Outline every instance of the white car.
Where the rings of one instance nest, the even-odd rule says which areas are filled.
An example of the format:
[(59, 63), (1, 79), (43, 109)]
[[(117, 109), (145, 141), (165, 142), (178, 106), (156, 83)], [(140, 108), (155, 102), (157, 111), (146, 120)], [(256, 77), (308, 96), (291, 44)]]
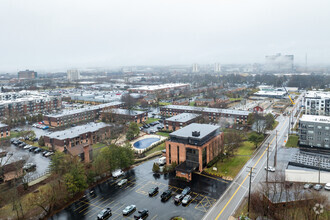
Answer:
[(45, 154), (45, 157), (48, 157), (54, 154), (54, 152), (49, 152)]
[(267, 170), (271, 172), (275, 172), (275, 168), (271, 166), (268, 166), (268, 170), (266, 166), (264, 169)]
[(122, 186), (127, 183), (128, 180), (127, 179), (124, 179), (120, 180), (117, 184), (118, 186)]
[(117, 171), (116, 169), (113, 173), (112, 171), (112, 176), (115, 178), (117, 178), (125, 173), (121, 170), (119, 168)]
[(330, 190), (330, 183), (327, 183), (324, 187), (325, 190)]
[(27, 145), (22, 148), (24, 149), (28, 149), (33, 146), (30, 145)]

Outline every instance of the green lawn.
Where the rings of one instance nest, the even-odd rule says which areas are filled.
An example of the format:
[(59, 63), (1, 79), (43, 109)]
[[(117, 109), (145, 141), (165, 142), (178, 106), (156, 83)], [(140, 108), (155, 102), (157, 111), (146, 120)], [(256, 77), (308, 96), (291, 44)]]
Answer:
[(155, 152), (160, 151), (165, 149), (165, 142), (161, 144), (146, 152), (145, 155), (147, 156)]
[(155, 134), (160, 135), (165, 137), (169, 137), (169, 133), (165, 132), (158, 132)]
[[(222, 161), (220, 160), (215, 164), (211, 167), (206, 169), (205, 171), (212, 174), (230, 177), (235, 179), (235, 177), (245, 164), (250, 158), (255, 149), (255, 148), (252, 142), (245, 141), (242, 146), (237, 151), (234, 156), (227, 158)], [(213, 171), (213, 167), (217, 167), (217, 171)]]
[(163, 102), (159, 102), (159, 105), (162, 106), (171, 105), (173, 103)]
[(228, 100), (233, 101), (241, 101), (243, 99), (241, 98), (231, 98)]
[(280, 122), (276, 121), (275, 122), (273, 125), (273, 130), (276, 128), (279, 123)]
[(94, 149), (104, 146), (106, 144), (101, 143), (97, 143), (93, 145), (92, 146), (93, 150)]
[(298, 136), (294, 135), (290, 135), (286, 144), (286, 147), (298, 147)]
[(160, 120), (156, 118), (149, 118), (144, 122), (147, 124)]
[(188, 104), (191, 106), (195, 106), (195, 102), (193, 101)]

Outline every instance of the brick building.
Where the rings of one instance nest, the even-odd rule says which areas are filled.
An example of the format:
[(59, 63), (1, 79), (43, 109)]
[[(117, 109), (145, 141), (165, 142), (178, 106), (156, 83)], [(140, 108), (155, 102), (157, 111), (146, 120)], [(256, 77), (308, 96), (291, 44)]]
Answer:
[(82, 144), (87, 144), (92, 145), (100, 141), (110, 137), (110, 125), (103, 123), (89, 123), (87, 124), (60, 131), (54, 132), (48, 135), (45, 135), (44, 138), (45, 144), (49, 149), (61, 151), (68, 150)]
[(37, 78), (37, 72), (30, 70), (26, 70), (24, 71), (19, 71), (18, 74), (18, 79), (20, 80), (33, 79)]
[(183, 98), (181, 99), (175, 100), (171, 103), (174, 105), (189, 105), (190, 101), (188, 98)]
[(166, 119), (164, 124), (166, 130), (174, 131), (182, 128), (192, 123), (197, 122), (203, 117), (199, 114), (187, 113), (183, 113)]
[(220, 127), (218, 126), (207, 124), (200, 124), (194, 123), (185, 127), (170, 134), (170, 139), (165, 143), (166, 147), (166, 159), (167, 164), (175, 163), (179, 165), (176, 168), (176, 174), (177, 176), (185, 178), (190, 181), (192, 178), (192, 172), (196, 170), (202, 172), (205, 167), (212, 159), (220, 154), (223, 150), (223, 142), (224, 136), (222, 132), (220, 132)]
[(121, 109), (115, 108), (117, 109), (108, 109), (101, 112), (101, 114), (100, 118), (103, 119), (103, 118), (108, 119), (112, 122), (120, 122), (118, 121), (127, 122), (132, 122), (141, 123), (145, 122), (148, 118), (148, 112), (132, 110), (125, 109)]
[(110, 103), (103, 104), (92, 106), (86, 107), (84, 108), (71, 110), (63, 111), (62, 113), (46, 115), (44, 117), (44, 123), (49, 126), (55, 127), (59, 127), (72, 124), (90, 120), (98, 119), (102, 110), (106, 110), (108, 109), (120, 107), (122, 104), (121, 102), (112, 102)]
[(233, 119), (234, 123), (246, 124), (248, 116), (250, 112), (246, 111), (227, 109), (212, 108), (202, 107), (185, 106), (177, 105), (168, 105), (161, 108), (160, 107), (160, 111), (161, 115), (166, 116), (172, 116), (183, 113), (191, 113), (200, 114), (205, 118), (211, 121), (217, 121), (220, 119), (224, 118), (229, 119)]
[(0, 124), (0, 130), (1, 134), (0, 138), (4, 138), (10, 136), (10, 129), (8, 125), (1, 123)]

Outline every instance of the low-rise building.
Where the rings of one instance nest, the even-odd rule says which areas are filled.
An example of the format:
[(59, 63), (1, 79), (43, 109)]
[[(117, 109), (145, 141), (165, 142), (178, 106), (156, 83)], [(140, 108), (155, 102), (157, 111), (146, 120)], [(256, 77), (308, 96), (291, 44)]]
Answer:
[(111, 109), (103, 110), (101, 113), (101, 119), (106, 119), (110, 121), (111, 122), (120, 122), (118, 121), (125, 122), (132, 122), (141, 123), (145, 122), (148, 118), (148, 112), (134, 110), (122, 109), (116, 108)]
[(187, 113), (183, 113), (166, 119), (164, 124), (166, 130), (174, 131), (182, 128), (192, 123), (197, 122), (203, 117), (199, 114)]
[(110, 102), (112, 103), (99, 104), (101, 105), (90, 106), (83, 108), (71, 110), (67, 110), (60, 113), (47, 115), (44, 116), (44, 123), (49, 126), (55, 127), (59, 127), (69, 125), (74, 123), (78, 123), (83, 121), (87, 121), (97, 119), (100, 117), (100, 112), (108, 109), (120, 107), (123, 104), (120, 102)]
[(8, 182), (15, 179), (22, 177), (24, 173), (23, 171), (23, 167), (25, 163), (25, 160), (20, 160), (7, 164), (3, 165), (0, 170), (0, 183), (4, 182)]
[(328, 116), (305, 115), (304, 115), (300, 118), (299, 125), (299, 143), (301, 146), (308, 147), (315, 147), (317, 148), (330, 150), (330, 117)]
[(190, 101), (188, 98), (181, 98), (183, 99), (178, 99), (173, 101), (173, 103), (172, 101), (173, 105), (189, 105)]
[(152, 85), (143, 86), (135, 88), (130, 88), (129, 91), (138, 93), (142, 93), (153, 94), (163, 92), (167, 92), (171, 90), (175, 90), (178, 89), (183, 90), (181, 89), (189, 88), (190, 86), (189, 84), (181, 83), (170, 83), (170, 84)]
[(183, 113), (191, 113), (200, 114), (204, 117), (208, 119), (210, 121), (217, 121), (220, 119), (233, 119), (234, 123), (246, 124), (248, 116), (250, 112), (246, 111), (227, 109), (214, 108), (200, 107), (189, 106), (175, 105), (168, 105), (161, 108), (160, 107), (160, 111), (161, 115), (166, 116), (172, 116)]
[(10, 135), (10, 127), (7, 125), (0, 122), (0, 130), (1, 134), (0, 138), (2, 138), (9, 137)]
[(44, 136), (45, 145), (52, 150), (64, 151), (66, 149), (71, 150), (69, 149), (82, 144), (87, 144), (92, 145), (107, 138), (110, 138), (110, 125), (103, 123), (89, 123), (87, 124), (60, 131), (57, 131), (50, 134)]
[(207, 124), (200, 124), (194, 123), (174, 132), (170, 133), (170, 139), (166, 141), (166, 159), (167, 164), (175, 163), (179, 165), (176, 168), (176, 175), (180, 177), (186, 178), (188, 180), (192, 180), (192, 172), (197, 170), (201, 173), (208, 163), (222, 152), (223, 152), (223, 140), (224, 136), (222, 132), (220, 131), (220, 127), (218, 126)]

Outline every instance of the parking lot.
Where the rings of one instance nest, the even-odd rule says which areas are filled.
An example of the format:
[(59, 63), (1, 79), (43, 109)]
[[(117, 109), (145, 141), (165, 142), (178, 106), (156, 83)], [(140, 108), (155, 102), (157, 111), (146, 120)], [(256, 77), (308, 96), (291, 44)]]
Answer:
[[(132, 219), (139, 209), (149, 209), (149, 214), (148, 219), (169, 219), (175, 216), (181, 216), (187, 219), (201, 219), (208, 209), (212, 206), (225, 190), (229, 182), (220, 178), (210, 177), (206, 175), (194, 174), (192, 181), (188, 183), (182, 180), (175, 178), (173, 174), (159, 175), (153, 174), (151, 170), (154, 161), (148, 161), (130, 170), (123, 176), (117, 179), (110, 178), (109, 180), (98, 185), (90, 191), (86, 192), (86, 196), (75, 202), (68, 207), (51, 218), (55, 220), (74, 219), (96, 219), (98, 213), (103, 209), (109, 207), (112, 211), (112, 215), (109, 219)], [(175, 195), (180, 194), (186, 186), (190, 186), (192, 199), (186, 207), (181, 204), (175, 204), (173, 199)], [(163, 203), (160, 199), (160, 194), (169, 188), (173, 192), (172, 197), (167, 201)], [(136, 205), (137, 210), (128, 216), (123, 216), (122, 211), (125, 207), (132, 204)], [(152, 197), (149, 197), (148, 192), (154, 186), (159, 186), (159, 193)], [(119, 188), (116, 183), (124, 178), (128, 179), (128, 183)]]

